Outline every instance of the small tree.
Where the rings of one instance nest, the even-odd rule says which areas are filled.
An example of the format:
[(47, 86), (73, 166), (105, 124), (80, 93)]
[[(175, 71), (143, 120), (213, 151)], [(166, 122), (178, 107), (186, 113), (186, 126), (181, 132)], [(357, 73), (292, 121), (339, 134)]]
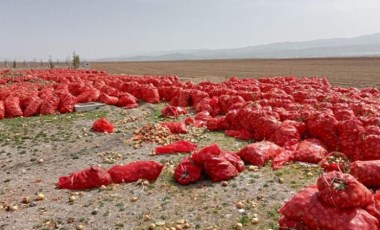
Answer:
[(16, 60), (14, 60), (13, 63), (13, 67), (15, 70), (17, 63), (16, 65)]
[(74, 69), (78, 69), (80, 66), (80, 59), (79, 55), (77, 55), (74, 51), (73, 56), (72, 62), (73, 66)]
[(54, 67), (54, 63), (50, 55), (49, 57), (49, 65), (50, 69), (53, 69)]

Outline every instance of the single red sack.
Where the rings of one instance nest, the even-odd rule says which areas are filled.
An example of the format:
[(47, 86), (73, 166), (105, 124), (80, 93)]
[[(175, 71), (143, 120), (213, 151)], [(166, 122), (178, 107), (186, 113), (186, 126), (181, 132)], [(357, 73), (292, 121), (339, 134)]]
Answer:
[(92, 129), (97, 132), (102, 132), (113, 133), (115, 129), (114, 125), (109, 121), (105, 118), (99, 118), (98, 120), (93, 123), (93, 125)]
[(10, 118), (18, 117), (23, 115), (22, 109), (21, 109), (20, 105), (20, 101), (19, 97), (9, 96), (5, 99), (4, 103), (5, 111), (5, 117)]
[(77, 101), (76, 97), (72, 95), (69, 93), (65, 94), (60, 97), (60, 102), (58, 107), (58, 111), (61, 113), (70, 113), (74, 111), (74, 108)]
[(331, 171), (333, 172), (326, 173), (320, 176), (317, 181), (317, 187), (319, 191), (319, 196), (323, 202), (333, 207), (342, 208), (354, 208), (365, 207), (371, 201), (372, 193), (362, 184), (351, 175), (335, 171)]
[(380, 220), (380, 193), (378, 192), (372, 196), (371, 202), (366, 206), (368, 207), (364, 208), (373, 216)]
[(212, 117), (208, 111), (202, 111), (198, 113), (197, 113), (194, 118), (196, 120), (205, 121), (206, 123), (209, 119), (213, 118)]
[(213, 182), (217, 182), (231, 179), (239, 174), (238, 170), (236, 169), (234, 165), (224, 158), (219, 156), (220, 157), (214, 157), (210, 159), (207, 159), (203, 164), (203, 168), (205, 172), (210, 178)]
[(272, 162), (272, 168), (273, 170), (277, 170), (279, 169), (285, 164), (292, 161), (292, 156), (294, 153), (294, 151), (292, 150), (287, 149), (282, 151), (276, 156), (275, 156)]
[(243, 161), (241, 159), (236, 153), (223, 151), (221, 153), (222, 157), (223, 157), (228, 161), (236, 168), (238, 172), (241, 172), (245, 170), (245, 166)]
[(40, 112), (42, 115), (51, 114), (55, 114), (57, 111), (58, 106), (60, 101), (59, 97), (54, 95), (49, 95), (44, 98), (41, 104), (40, 111)]
[(152, 85), (141, 85), (141, 98), (147, 102), (150, 103), (159, 103), (160, 101), (160, 97), (158, 89)]
[(323, 158), (321, 162), (318, 164), (325, 170), (323, 171), (329, 172), (333, 171), (348, 172), (350, 168), (350, 162), (346, 155), (344, 153), (338, 152), (331, 152)]
[(295, 220), (288, 219), (287, 217), (283, 216), (278, 221), (280, 228), (280, 229), (285, 230), (312, 230), (300, 222)]
[(163, 126), (169, 128), (169, 129), (172, 134), (187, 133), (187, 130), (185, 124), (181, 122), (164, 122), (160, 124)]
[(225, 130), (225, 135), (233, 137), (239, 139), (244, 140), (248, 140), (253, 139), (253, 136), (250, 131), (249, 131), (245, 129), (242, 129), (238, 130)]
[(281, 147), (271, 142), (267, 141), (263, 141), (254, 143), (248, 145), (242, 149), (237, 153), (245, 162), (262, 167), (268, 160), (272, 159), (282, 151)]
[(364, 137), (360, 146), (360, 149), (357, 153), (355, 157), (356, 160), (380, 160), (380, 135), (368, 135)]
[(221, 150), (217, 144), (213, 144), (206, 147), (201, 150), (201, 151), (193, 153), (191, 157), (194, 161), (196, 163), (202, 166), (204, 170), (210, 177), (213, 181), (217, 181), (224, 180), (220, 178), (228, 179), (237, 175), (237, 174), (245, 169), (244, 163), (237, 154)]
[(206, 122), (201, 120), (195, 120), (194, 118), (190, 117), (188, 117), (188, 118), (184, 120), (184, 123), (187, 125), (189, 125), (197, 127), (202, 127), (206, 126)]
[(202, 167), (194, 162), (191, 158), (192, 157), (186, 157), (181, 161), (175, 169), (174, 174), (174, 176), (176, 180), (179, 184), (186, 185), (197, 182), (200, 179), (202, 171)]
[(380, 160), (373, 160), (371, 161), (355, 161), (351, 163), (350, 172), (350, 173), (362, 183), (367, 186), (380, 186)]
[(217, 144), (212, 144), (212, 145), (205, 147), (199, 151), (192, 154), (192, 156), (191, 156), (195, 163), (200, 164), (198, 165), (203, 165), (206, 160), (216, 157), (219, 157), (221, 153), (221, 150)]
[(86, 169), (78, 172), (75, 172), (68, 176), (64, 176), (59, 178), (58, 187), (61, 189), (66, 189), (79, 190), (95, 188), (112, 183), (111, 178), (107, 171), (104, 169), (96, 166), (92, 166), (92, 167)]
[(286, 146), (293, 145), (299, 142), (301, 137), (299, 132), (297, 128), (293, 125), (288, 122), (282, 122), (280, 126), (275, 130), (274, 137), (274, 141), (277, 145), (285, 147)]
[(365, 229), (378, 230), (378, 220), (366, 211), (360, 208), (343, 209), (332, 207), (323, 203), (320, 199), (318, 190), (316, 186), (311, 186), (302, 190), (294, 196), (280, 209), (280, 213), (288, 219), (295, 221), (311, 229), (338, 230), (352, 230)]
[(159, 146), (155, 148), (155, 153), (158, 154), (166, 154), (182, 152), (181, 153), (191, 152), (197, 149), (197, 145), (188, 141), (184, 140), (182, 140), (163, 146)]
[(138, 106), (137, 100), (133, 95), (124, 92), (122, 95), (120, 95), (118, 102), (116, 105), (120, 107), (123, 107), (128, 109), (133, 108), (137, 108)]
[(114, 183), (125, 183), (134, 182), (140, 179), (145, 179), (150, 181), (154, 181), (158, 178), (164, 166), (160, 163), (155, 161), (137, 161), (124, 165), (118, 165), (111, 167), (108, 171)]
[(5, 109), (4, 102), (2, 101), (0, 101), (0, 119), (4, 119), (5, 117)]
[(228, 128), (228, 124), (227, 126), (225, 119), (225, 116), (220, 116), (222, 117), (211, 118), (207, 120), (207, 126), (208, 130), (213, 131), (224, 130)]
[(327, 154), (328, 153), (322, 142), (318, 139), (310, 138), (311, 139), (306, 139), (301, 142), (292, 156), (292, 160), (295, 161), (305, 162), (310, 163), (317, 163), (321, 161)]
[(98, 100), (99, 101), (108, 105), (116, 105), (118, 103), (119, 99), (118, 97), (108, 95), (108, 94), (102, 92), (99, 97)]
[(163, 117), (173, 117), (171, 116), (177, 117), (179, 115), (183, 114), (187, 114), (187, 109), (182, 107), (177, 107), (169, 105), (167, 106), (162, 109), (162, 113)]
[(24, 111), (23, 112), (23, 116), (28, 117), (38, 114), (39, 114), (40, 110), (40, 107), (42, 103), (42, 100), (37, 96), (33, 97), (28, 100), (28, 103)]
[(338, 130), (337, 132), (338, 122), (333, 115), (332, 117), (332, 115), (325, 113), (321, 113), (310, 116), (307, 121), (307, 125), (308, 131), (312, 137), (320, 139), (327, 147), (328, 151), (335, 151), (337, 147), (338, 141)]

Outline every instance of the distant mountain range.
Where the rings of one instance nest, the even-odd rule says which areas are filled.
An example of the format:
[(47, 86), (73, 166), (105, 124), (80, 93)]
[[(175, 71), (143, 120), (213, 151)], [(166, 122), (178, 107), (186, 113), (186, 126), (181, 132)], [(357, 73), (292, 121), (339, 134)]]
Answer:
[(105, 58), (98, 61), (149, 61), (182, 60), (193, 60), (216, 59), (237, 59), (260, 58), (301, 58), (324, 57), (347, 57), (370, 56), (380, 56), (380, 33), (373, 34), (350, 38), (341, 38), (321, 39), (308, 41), (294, 42), (282, 42), (263, 45), (252, 46), (241, 48), (206, 50), (188, 50), (161, 52), (157, 52), (142, 56), (125, 57)]

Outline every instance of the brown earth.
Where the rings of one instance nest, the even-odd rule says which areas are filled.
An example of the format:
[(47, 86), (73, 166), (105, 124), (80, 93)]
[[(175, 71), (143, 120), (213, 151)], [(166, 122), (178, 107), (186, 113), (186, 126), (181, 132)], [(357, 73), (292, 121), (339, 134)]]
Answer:
[(310, 77), (315, 76), (326, 76), (333, 85), (348, 87), (349, 86), (361, 88), (366, 87), (380, 87), (380, 58), (366, 58), (321, 58), (299, 59), (270, 59), (222, 60), (189, 61), (133, 62), (97, 62), (91, 63), (91, 67), (96, 69), (105, 70), (110, 73), (147, 74), (177, 75), (187, 80), (199, 81), (204, 80), (220, 81), (231, 76), (235, 76), (247, 78), (254, 78), (272, 76), (282, 76), (287, 75), (306, 76)]

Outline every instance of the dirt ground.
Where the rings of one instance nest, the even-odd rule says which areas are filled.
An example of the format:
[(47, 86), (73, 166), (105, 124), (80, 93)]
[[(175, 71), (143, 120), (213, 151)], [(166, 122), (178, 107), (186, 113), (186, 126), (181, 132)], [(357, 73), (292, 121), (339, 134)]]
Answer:
[(95, 62), (90, 64), (92, 68), (104, 70), (111, 73), (150, 74), (162, 74), (177, 75), (187, 80), (199, 81), (204, 80), (220, 81), (232, 76), (251, 78), (274, 76), (295, 75), (300, 77), (305, 76), (326, 76), (333, 85), (348, 87), (349, 86), (361, 88), (368, 87), (376, 87), (380, 88), (380, 58), (366, 58), (320, 58), (298, 59), (258, 59), (236, 60), (218, 60), (196, 61), (179, 61), (157, 62)]
[[(176, 165), (186, 154), (151, 156), (155, 143), (144, 143), (141, 147), (130, 141), (134, 131), (147, 124), (159, 122), (166, 119), (159, 117), (163, 105), (142, 104), (139, 108), (127, 110), (111, 106), (106, 106), (90, 112), (43, 116), (27, 118), (5, 119), (0, 122), (0, 229), (74, 229), (82, 227), (86, 229), (148, 229), (153, 223), (157, 229), (183, 228), (196, 229), (235, 229), (236, 223), (242, 223), (245, 229), (277, 229), (278, 209), (301, 188), (314, 182), (319, 173), (319, 169), (312, 166), (294, 164), (273, 172), (268, 165), (257, 171), (246, 170), (229, 182), (225, 188), (222, 183), (212, 183), (205, 177), (199, 183), (188, 186), (179, 186), (173, 178), (173, 170)], [(149, 184), (134, 183), (108, 186), (102, 189), (96, 189), (79, 192), (57, 189), (56, 184), (59, 177), (95, 164), (108, 168), (117, 163), (127, 163), (136, 160), (155, 160), (165, 164), (164, 170), (156, 182)], [(237, 150), (246, 145), (246, 141), (238, 141), (219, 132), (209, 132), (203, 129), (193, 128), (189, 134), (184, 134), (179, 138), (193, 141), (201, 147), (216, 143), (228, 150)], [(91, 131), (92, 122), (103, 115), (116, 124), (117, 132), (113, 134), (101, 134)], [(21, 202), (27, 196), (31, 201), (26, 204)], [(44, 200), (38, 200), (38, 193), (44, 194)], [(238, 201), (244, 206), (239, 209), (235, 206)], [(69, 202), (70, 196), (76, 197), (74, 202)], [(256, 216), (258, 223), (251, 223)]]

